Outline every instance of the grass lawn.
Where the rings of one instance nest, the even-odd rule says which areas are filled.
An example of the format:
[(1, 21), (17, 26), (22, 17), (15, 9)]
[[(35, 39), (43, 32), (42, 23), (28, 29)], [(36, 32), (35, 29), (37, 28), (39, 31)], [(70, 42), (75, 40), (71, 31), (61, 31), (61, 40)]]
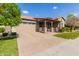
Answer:
[(18, 55), (18, 51), (16, 39), (9, 39), (7, 40), (0, 40), (0, 56), (17, 56)]
[(54, 35), (54, 36), (63, 38), (68, 39), (75, 39), (79, 37), (79, 32), (70, 32), (68, 33), (62, 33)]

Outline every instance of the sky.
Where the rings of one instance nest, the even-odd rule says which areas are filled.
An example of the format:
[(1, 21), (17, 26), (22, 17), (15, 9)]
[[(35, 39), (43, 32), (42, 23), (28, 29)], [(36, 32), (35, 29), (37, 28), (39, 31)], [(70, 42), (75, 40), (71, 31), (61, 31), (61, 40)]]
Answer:
[(78, 16), (79, 14), (79, 3), (19, 3), (18, 6), (20, 7), (21, 11), (21, 15), (24, 16), (29, 16), (43, 18), (49, 17), (52, 18), (61, 17), (61, 16), (65, 18), (68, 16), (66, 15), (73, 14), (76, 16)]

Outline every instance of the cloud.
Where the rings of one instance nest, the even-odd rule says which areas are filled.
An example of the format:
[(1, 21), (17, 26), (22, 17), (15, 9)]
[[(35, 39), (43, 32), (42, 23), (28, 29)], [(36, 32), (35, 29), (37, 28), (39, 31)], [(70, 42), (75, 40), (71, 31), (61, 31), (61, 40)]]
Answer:
[(54, 10), (58, 8), (57, 6), (53, 6), (52, 10), (53, 8)]
[(21, 11), (25, 14), (28, 14), (30, 12), (26, 10)]

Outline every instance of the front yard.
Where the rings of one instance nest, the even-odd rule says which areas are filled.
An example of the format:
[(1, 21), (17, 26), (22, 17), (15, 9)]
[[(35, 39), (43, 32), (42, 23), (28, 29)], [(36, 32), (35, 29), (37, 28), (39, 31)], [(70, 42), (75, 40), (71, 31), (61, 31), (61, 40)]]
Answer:
[(67, 39), (75, 39), (79, 37), (79, 32), (70, 32), (68, 33), (60, 33), (53, 36), (64, 38)]
[(9, 39), (7, 40), (0, 40), (0, 56), (17, 56), (18, 55), (18, 51), (16, 39)]

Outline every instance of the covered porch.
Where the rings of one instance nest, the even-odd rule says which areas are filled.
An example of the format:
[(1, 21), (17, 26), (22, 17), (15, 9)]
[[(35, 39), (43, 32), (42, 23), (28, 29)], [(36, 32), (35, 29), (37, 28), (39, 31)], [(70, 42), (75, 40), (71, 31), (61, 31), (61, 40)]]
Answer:
[(41, 33), (50, 32), (59, 32), (60, 26), (60, 21), (56, 20), (49, 19), (41, 18), (37, 18), (36, 23), (36, 32), (43, 32)]

